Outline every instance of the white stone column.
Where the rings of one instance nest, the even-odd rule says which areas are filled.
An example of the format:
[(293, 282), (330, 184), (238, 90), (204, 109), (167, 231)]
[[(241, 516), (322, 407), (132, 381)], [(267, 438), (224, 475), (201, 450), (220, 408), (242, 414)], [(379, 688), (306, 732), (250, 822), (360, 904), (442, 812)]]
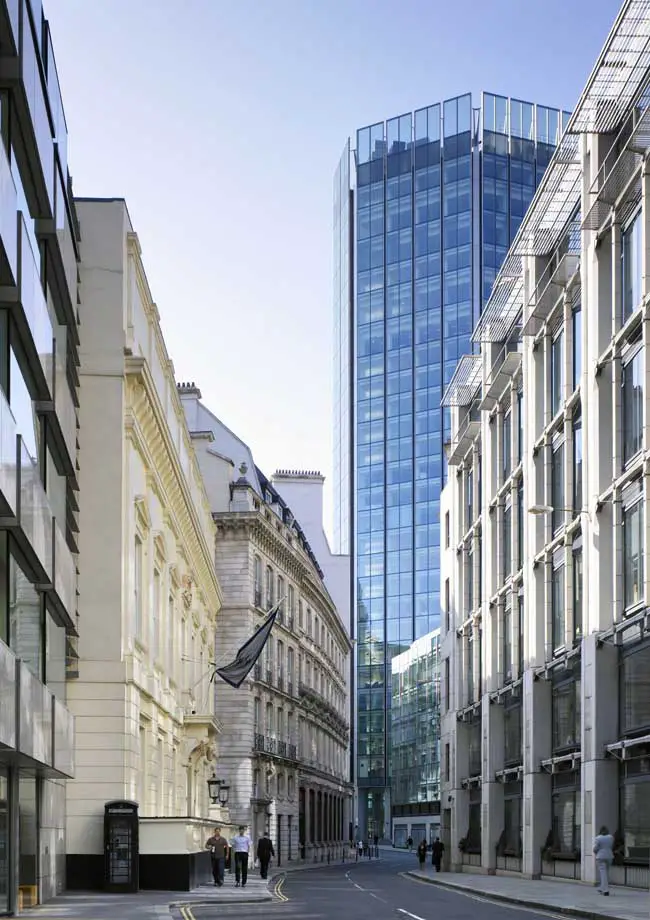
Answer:
[(491, 703), (487, 694), (483, 698), (482, 718), (483, 722), (483, 766), (482, 803), (481, 864), (490, 874), (496, 870), (496, 848), (503, 830), (504, 816), (504, 798), (503, 783), (495, 780), (495, 773), (503, 769), (504, 749), (505, 742), (503, 706), (496, 703)]
[(539, 877), (541, 870), (541, 853), (552, 825), (551, 776), (541, 770), (541, 761), (551, 756), (551, 681), (535, 678), (534, 672), (529, 669), (524, 673), (523, 692), (524, 774), (523, 779), (523, 855), (522, 870), (525, 877), (532, 878)]
[(581, 844), (583, 881), (595, 882), (596, 867), (592, 852), (593, 840), (602, 824), (607, 825), (613, 834), (618, 825), (618, 761), (614, 758), (605, 758), (605, 744), (614, 742), (618, 735), (618, 711), (619, 649), (610, 641), (599, 646), (596, 635), (586, 635), (582, 644), (582, 708), (581, 743), (582, 757), (581, 780), (581, 804), (582, 826)]

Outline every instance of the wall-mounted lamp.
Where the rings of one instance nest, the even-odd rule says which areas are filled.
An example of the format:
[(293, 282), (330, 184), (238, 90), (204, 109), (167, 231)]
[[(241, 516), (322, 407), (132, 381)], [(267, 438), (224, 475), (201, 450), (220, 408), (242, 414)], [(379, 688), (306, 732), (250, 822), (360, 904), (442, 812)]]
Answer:
[(217, 804), (217, 801), (222, 807), (227, 804), (229, 796), (229, 787), (224, 780), (218, 779), (214, 773), (213, 776), (207, 780), (209, 796), (212, 804)]

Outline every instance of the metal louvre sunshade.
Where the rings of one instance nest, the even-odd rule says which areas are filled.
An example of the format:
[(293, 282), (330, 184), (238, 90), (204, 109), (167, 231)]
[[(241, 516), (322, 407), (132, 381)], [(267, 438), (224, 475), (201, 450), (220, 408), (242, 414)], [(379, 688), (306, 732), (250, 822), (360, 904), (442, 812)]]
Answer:
[(635, 101), (641, 84), (646, 77), (650, 62), (650, 0), (628, 0), (623, 7), (584, 90), (580, 102), (569, 121), (567, 131), (571, 133), (610, 133), (618, 127), (625, 114)]
[(643, 158), (650, 147), (650, 106), (648, 100), (644, 100), (646, 105), (630, 137), (614, 162), (607, 157), (591, 187), (590, 194), (593, 202), (583, 222), (583, 229), (598, 230), (609, 216), (611, 208), (625, 192), (627, 205), (620, 209), (619, 220), (625, 220), (628, 211), (633, 208), (641, 193), (641, 179), (639, 171)]
[(474, 398), (481, 384), (482, 368), (482, 355), (466, 355), (461, 358), (443, 395), (441, 405), (448, 408), (468, 405)]
[[(506, 336), (518, 318), (519, 312), (517, 284), (506, 280), (505, 267), (510, 265), (512, 258), (524, 255), (548, 255), (557, 244), (580, 199), (582, 177), (579, 150), (580, 134), (586, 132), (611, 133), (616, 129), (639, 96), (650, 69), (650, 0), (626, 0), (608, 37), (603, 50), (578, 103), (510, 249), (506, 263), (497, 277), (492, 293), (472, 337), (473, 341), (496, 341)], [(508, 289), (501, 290), (505, 282)]]

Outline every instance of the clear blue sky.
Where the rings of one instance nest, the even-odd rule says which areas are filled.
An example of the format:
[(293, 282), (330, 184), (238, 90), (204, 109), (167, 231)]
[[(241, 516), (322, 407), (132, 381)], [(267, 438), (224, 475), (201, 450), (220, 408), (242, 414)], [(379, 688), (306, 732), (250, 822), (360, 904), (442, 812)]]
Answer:
[(269, 474), (276, 468), (331, 469), (331, 373), (332, 177), (346, 138), (360, 127), (463, 92), (483, 90), (572, 109), (620, 6), (613, 0), (320, 0), (44, 0), (51, 25), (70, 136), (70, 166), (77, 196), (125, 196), (141, 245), (146, 269), (178, 380), (195, 380), (210, 408), (251, 445), (258, 464)]

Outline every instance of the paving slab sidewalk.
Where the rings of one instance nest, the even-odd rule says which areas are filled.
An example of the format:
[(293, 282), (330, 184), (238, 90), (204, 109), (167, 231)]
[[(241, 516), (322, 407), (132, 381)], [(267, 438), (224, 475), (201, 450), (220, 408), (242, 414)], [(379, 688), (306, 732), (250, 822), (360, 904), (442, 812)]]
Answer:
[(227, 874), (223, 888), (205, 885), (188, 892), (150, 891), (141, 891), (136, 894), (112, 894), (101, 892), (71, 892), (63, 894), (37, 907), (25, 910), (20, 914), (35, 920), (149, 920), (153, 918), (169, 918), (171, 910), (181, 905), (255, 903), (273, 900), (268, 881), (251, 874), (245, 888), (236, 888), (234, 878)]
[(458, 873), (436, 873), (430, 868), (423, 870), (409, 870), (407, 875), (445, 888), (486, 897), (490, 899), (592, 920), (648, 920), (650, 912), (650, 891), (612, 886), (610, 897), (603, 897), (592, 884), (552, 879), (531, 880), (508, 876)]

